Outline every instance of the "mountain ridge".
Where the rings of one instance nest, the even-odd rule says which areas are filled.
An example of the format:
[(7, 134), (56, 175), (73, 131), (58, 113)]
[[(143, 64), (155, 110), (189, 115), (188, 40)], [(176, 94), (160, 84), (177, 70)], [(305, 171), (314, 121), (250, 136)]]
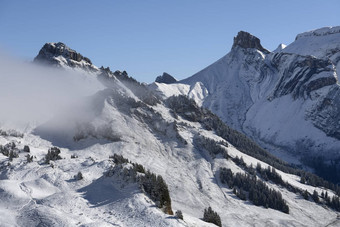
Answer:
[[(248, 33), (240, 32), (255, 42), (246, 41), (243, 47), (234, 43), (230, 52), (220, 59), (192, 76), (182, 80), (177, 83), (192, 86), (199, 81), (208, 91), (208, 95), (201, 100), (202, 105), (215, 113), (233, 128), (243, 132), (274, 153), (290, 160), (296, 159), (296, 157), (287, 157), (288, 153), (306, 159), (311, 159), (315, 156), (321, 155), (328, 161), (324, 163), (340, 159), (340, 154), (336, 151), (340, 146), (338, 135), (339, 129), (338, 125), (339, 107), (340, 103), (339, 96), (338, 72), (340, 65), (340, 47), (338, 27), (320, 29), (298, 35), (298, 39), (284, 48), (273, 52), (261, 51), (260, 40)], [(153, 88), (160, 93), (167, 89), (175, 89), (176, 84), (171, 86), (155, 87)], [(340, 168), (339, 162), (335, 161), (335, 168)], [(338, 181), (340, 176), (336, 176), (333, 180)], [(323, 173), (324, 178), (330, 173)]]
[[(223, 123), (218, 116), (185, 96), (159, 97), (142, 84), (128, 76), (127, 72), (117, 71), (113, 72), (108, 68), (93, 66), (94, 71), (89, 71), (85, 64), (65, 64), (70, 60), (61, 55), (51, 57), (66, 60), (56, 61), (61, 67), (70, 71), (81, 72), (99, 80), (105, 87), (90, 96), (78, 101), (77, 105), (63, 109), (47, 122), (38, 122), (34, 128), (21, 134), (3, 130), (0, 136), (0, 200), (0, 217), (4, 217), (4, 226), (64, 225), (71, 226), (199, 226), (215, 226), (207, 221), (204, 210), (214, 210), (213, 215), (220, 217), (221, 226), (280, 226), (284, 225), (299, 226), (322, 226), (339, 224), (339, 191), (335, 186), (301, 170), (296, 169), (273, 157), (246, 136)], [(212, 91), (201, 82), (197, 82), (192, 85), (154, 83), (164, 87), (179, 86), (178, 90), (168, 93), (187, 92), (197, 100), (205, 100)], [(231, 58), (225, 58), (221, 62), (228, 61), (233, 62), (238, 58), (248, 56), (247, 60), (253, 62), (261, 62), (265, 55), (260, 51), (249, 48), (245, 50), (237, 46)], [(168, 191), (173, 211), (180, 210), (183, 216), (183, 220), (167, 211), (163, 205), (169, 198), (164, 199), (164, 182)], [(259, 73), (252, 76), (248, 75), (243, 77), (244, 81), (237, 81), (239, 86), (248, 80), (268, 81), (270, 74)], [(243, 99), (251, 97), (255, 100), (256, 95), (251, 94)], [(154, 182), (162, 182), (163, 187), (159, 187)]]

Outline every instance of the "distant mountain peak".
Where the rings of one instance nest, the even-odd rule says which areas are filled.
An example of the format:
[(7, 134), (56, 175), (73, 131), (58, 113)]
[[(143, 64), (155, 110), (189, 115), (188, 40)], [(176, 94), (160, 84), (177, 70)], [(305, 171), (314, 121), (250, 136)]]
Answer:
[(155, 82), (160, 83), (164, 83), (169, 84), (177, 82), (177, 81), (174, 77), (169, 74), (165, 72), (162, 75), (157, 77), (155, 81)]
[(88, 68), (94, 68), (90, 59), (82, 55), (61, 42), (53, 43), (46, 43), (40, 50), (38, 54), (34, 59), (35, 62), (40, 62), (55, 65), (61, 65), (65, 64), (68, 66), (73, 68), (79, 66), (77, 67)]
[(260, 39), (247, 32), (243, 31), (240, 31), (234, 39), (234, 42), (232, 48), (234, 48), (237, 46), (239, 46), (243, 48), (252, 48), (257, 49), (265, 53), (269, 53), (269, 51), (267, 49), (263, 48), (260, 42)]
[(283, 43), (279, 44), (278, 46), (273, 52), (277, 53), (281, 51), (285, 48), (286, 48), (287, 45), (283, 44)]

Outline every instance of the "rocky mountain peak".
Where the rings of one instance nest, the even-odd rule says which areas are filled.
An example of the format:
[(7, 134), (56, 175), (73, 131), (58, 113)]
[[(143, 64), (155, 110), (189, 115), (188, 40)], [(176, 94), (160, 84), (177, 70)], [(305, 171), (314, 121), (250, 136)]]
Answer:
[(232, 48), (234, 48), (237, 46), (239, 46), (243, 48), (254, 48), (259, 50), (265, 53), (269, 53), (269, 51), (267, 49), (263, 48), (260, 42), (260, 39), (254, 36), (249, 33), (244, 31), (240, 31), (234, 39), (234, 42)]
[(165, 72), (164, 71), (163, 75), (157, 77), (155, 81), (156, 82), (160, 83), (164, 83), (169, 84), (177, 82), (177, 81), (174, 77), (169, 74)]
[(58, 64), (58, 62), (56, 58), (61, 56), (65, 58), (65, 60), (69, 61), (70, 60), (77, 62), (79, 62), (83, 61), (88, 64), (92, 65), (92, 63), (90, 59), (81, 55), (81, 54), (70, 48), (63, 43), (61, 42), (57, 42), (59, 43), (47, 43), (43, 46), (39, 52), (39, 54), (35, 57), (34, 61), (42, 62), (47, 63), (54, 64)]

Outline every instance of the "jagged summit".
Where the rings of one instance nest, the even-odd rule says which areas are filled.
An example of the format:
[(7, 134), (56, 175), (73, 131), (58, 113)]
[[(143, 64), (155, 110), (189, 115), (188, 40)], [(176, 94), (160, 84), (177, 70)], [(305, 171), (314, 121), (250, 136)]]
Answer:
[(169, 74), (165, 72), (162, 75), (157, 77), (155, 81), (155, 82), (160, 83), (170, 84), (173, 83), (177, 82), (177, 81), (174, 77)]
[(260, 42), (260, 39), (254, 36), (249, 33), (244, 31), (240, 31), (234, 39), (234, 42), (232, 48), (234, 48), (237, 46), (239, 46), (243, 48), (254, 48), (259, 50), (265, 53), (270, 53), (267, 49), (263, 48)]
[(66, 65), (72, 68), (78, 67), (80, 68), (94, 70), (96, 67), (92, 65), (92, 63), (90, 59), (82, 55), (61, 42), (57, 42), (59, 43), (46, 43), (41, 49), (38, 54), (34, 59), (34, 62), (37, 62), (50, 64), (58, 66)]

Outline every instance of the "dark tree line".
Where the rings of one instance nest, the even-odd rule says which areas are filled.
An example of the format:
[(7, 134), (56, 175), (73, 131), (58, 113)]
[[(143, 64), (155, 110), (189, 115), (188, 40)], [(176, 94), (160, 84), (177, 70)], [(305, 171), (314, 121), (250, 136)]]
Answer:
[[(252, 166), (249, 167), (245, 164), (242, 158), (237, 157), (232, 159), (235, 163), (247, 172), (252, 176), (258, 175), (259, 177), (266, 181), (270, 180), (271, 181), (276, 184), (284, 187), (291, 192), (300, 194), (304, 199), (309, 200), (311, 197), (313, 201), (318, 204), (323, 204), (338, 211), (340, 211), (339, 201), (339, 197), (335, 195), (331, 198), (329, 197), (327, 192), (321, 194), (321, 198), (324, 200), (320, 200), (318, 193), (314, 190), (313, 194), (310, 194), (307, 190), (303, 190), (299, 188), (293, 186), (283, 180), (280, 174), (276, 172), (275, 168), (268, 166), (268, 168), (262, 168), (260, 163), (258, 163), (255, 170)], [(235, 194), (242, 199), (245, 198), (243, 191), (234, 191)]]
[(222, 224), (221, 219), (217, 212), (213, 211), (211, 207), (210, 206), (204, 210), (203, 218), (202, 220), (209, 223), (212, 223), (220, 227), (222, 227)]
[(158, 207), (164, 209), (164, 212), (168, 214), (173, 214), (171, 207), (171, 201), (169, 192), (168, 187), (163, 178), (159, 175), (154, 174), (149, 171), (147, 171), (144, 176), (142, 176), (140, 180), (142, 189), (144, 190), (146, 194), (148, 194), (151, 199), (155, 202)]
[(222, 141), (218, 142), (218, 144), (215, 140), (202, 136), (198, 135), (194, 137), (194, 143), (199, 149), (203, 149), (202, 148), (208, 151), (211, 157), (214, 158), (219, 154), (223, 157), (227, 159), (230, 157), (228, 154), (227, 150), (222, 147), (221, 145), (228, 147), (228, 144)]
[[(132, 171), (129, 171), (128, 175), (133, 179), (139, 182), (140, 186), (144, 193), (148, 195), (150, 199), (154, 201), (156, 205), (160, 208), (166, 213), (172, 215), (173, 213), (171, 206), (171, 200), (167, 184), (161, 176), (145, 170), (144, 166), (140, 164), (131, 162), (127, 159), (120, 155), (115, 154), (110, 157), (116, 165), (121, 166), (124, 164), (129, 163), (133, 165)], [(137, 176), (137, 173), (142, 173), (142, 175)], [(113, 174), (107, 174), (109, 176)]]
[[(253, 202), (254, 205), (259, 206), (263, 206), (267, 208), (270, 208), (278, 210), (288, 214), (289, 212), (289, 208), (286, 202), (282, 197), (281, 193), (270, 188), (262, 181), (257, 179), (256, 176), (252, 176), (248, 174), (243, 174), (239, 173), (233, 174), (231, 170), (226, 168), (220, 168), (220, 178), (222, 183), (227, 184), (230, 188), (234, 188), (234, 193), (239, 196), (242, 200), (248, 199)], [(246, 194), (247, 191), (248, 197)]]

